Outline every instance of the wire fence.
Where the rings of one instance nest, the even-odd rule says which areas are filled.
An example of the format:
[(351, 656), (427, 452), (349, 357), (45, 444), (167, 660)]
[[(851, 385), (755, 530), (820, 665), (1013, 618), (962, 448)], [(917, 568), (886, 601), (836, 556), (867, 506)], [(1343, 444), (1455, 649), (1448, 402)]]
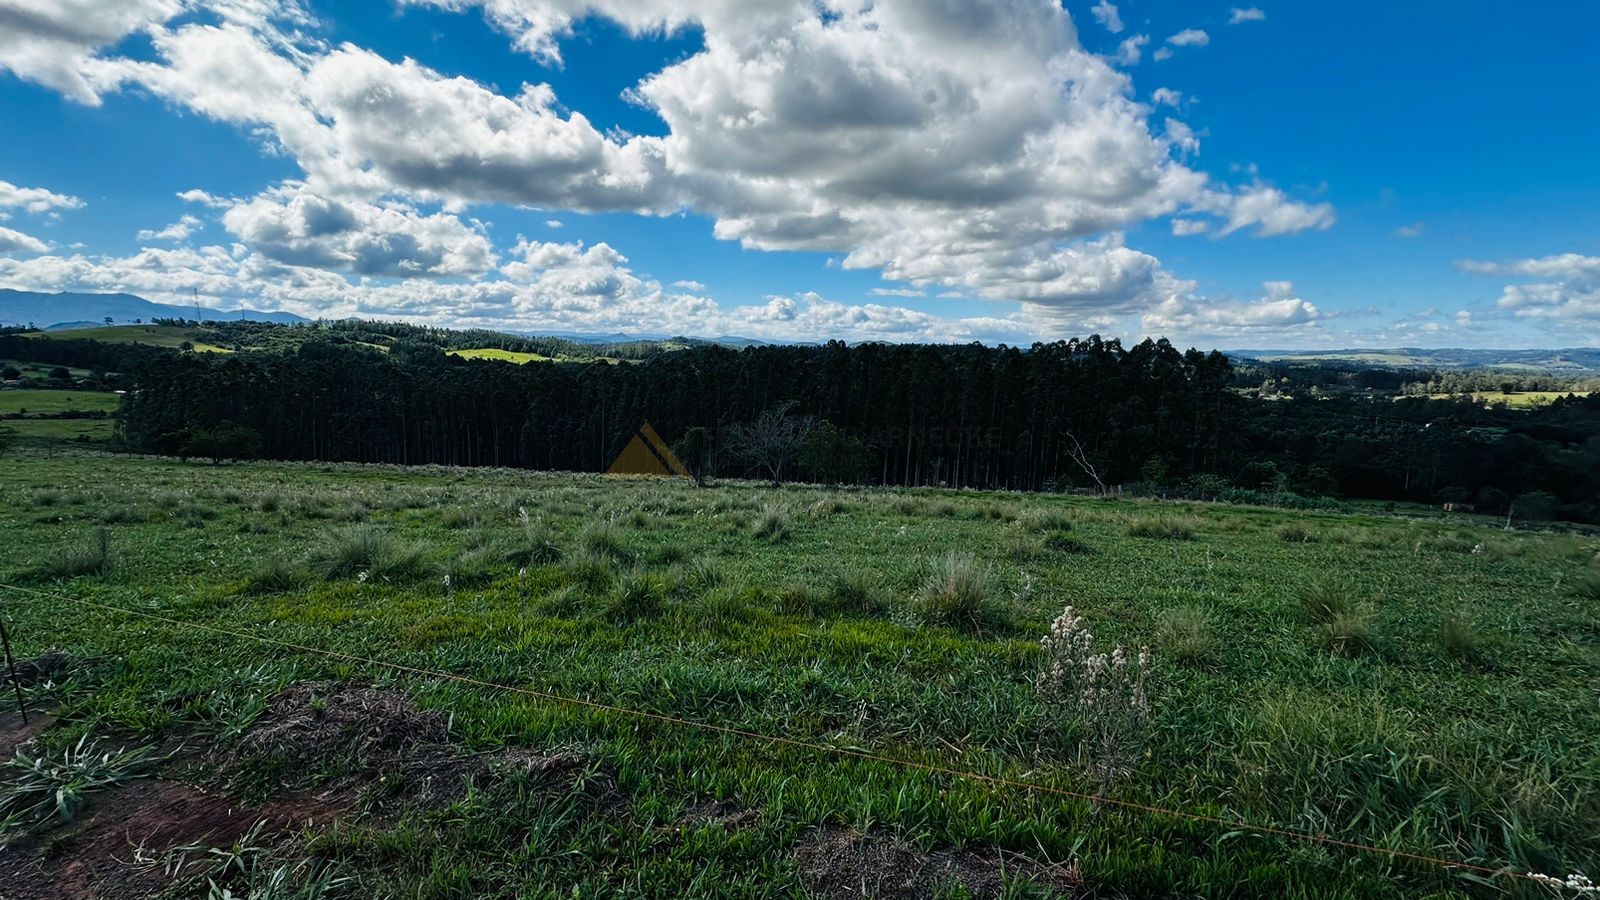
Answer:
[(834, 756), (858, 759), (997, 787), (1071, 799), (1147, 815), (1205, 824), (1235, 832), (1246, 832), (1364, 854), (1419, 863), (1493, 879), (1530, 882), (1557, 888), (1568, 884), (1548, 876), (1476, 864), (1334, 837), (1326, 834), (1247, 822), (1242, 820), (1143, 803), (874, 752), (750, 730), (544, 691), (529, 687), (499, 683), (464, 675), (319, 647), (62, 594), (2, 583), (0, 590), (46, 598), (159, 623), (351, 663), (596, 711)]

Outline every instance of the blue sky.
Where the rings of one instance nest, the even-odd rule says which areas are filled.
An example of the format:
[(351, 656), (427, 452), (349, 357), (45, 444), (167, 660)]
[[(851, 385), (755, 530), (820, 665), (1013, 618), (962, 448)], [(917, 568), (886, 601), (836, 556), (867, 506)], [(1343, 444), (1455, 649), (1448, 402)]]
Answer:
[(539, 331), (738, 334), (777, 339), (1020, 341), (1099, 333), (1219, 347), (1562, 346), (1600, 343), (1600, 119), (1587, 113), (1600, 71), (1586, 40), (1600, 29), (1600, 6), (1577, 2), (1522, 15), (1486, 3), (1316, 4), (985, 0), (951, 4), (790, 0), (115, 0), (0, 0), (0, 288), (129, 291), (154, 299)]

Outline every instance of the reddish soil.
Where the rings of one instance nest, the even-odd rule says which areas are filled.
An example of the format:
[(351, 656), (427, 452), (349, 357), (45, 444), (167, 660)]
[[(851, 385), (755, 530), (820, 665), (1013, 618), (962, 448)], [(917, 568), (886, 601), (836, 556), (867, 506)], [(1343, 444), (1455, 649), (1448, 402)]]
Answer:
[(338, 807), (318, 798), (281, 800), (263, 808), (243, 807), (223, 796), (164, 779), (146, 778), (122, 784), (89, 799), (85, 816), (76, 823), (36, 839), (0, 851), (0, 900), (29, 900), (97, 898), (136, 898), (152, 896), (169, 883), (163, 868), (167, 851), (190, 845), (227, 846), (246, 834), (257, 821), (266, 820), (268, 833), (290, 832), (306, 825), (326, 824), (338, 813)]
[(0, 713), (0, 759), (8, 759), (14, 756), (16, 749), (31, 740), (55, 722), (54, 718), (42, 710), (30, 710), (26, 725), (14, 706)]

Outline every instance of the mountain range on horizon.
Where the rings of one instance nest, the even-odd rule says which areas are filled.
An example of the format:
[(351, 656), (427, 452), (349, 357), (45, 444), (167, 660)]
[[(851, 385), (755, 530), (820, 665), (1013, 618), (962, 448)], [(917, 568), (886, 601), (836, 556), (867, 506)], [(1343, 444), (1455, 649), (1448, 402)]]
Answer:
[(128, 293), (79, 293), (73, 292), (43, 293), (0, 288), (0, 325), (34, 326), (46, 330), (75, 326), (104, 325), (109, 318), (112, 324), (128, 324), (160, 318), (179, 318), (194, 321), (246, 320), (285, 324), (306, 323), (312, 320), (289, 312), (252, 310), (243, 308), (231, 310), (157, 303)]
[[(299, 325), (313, 321), (293, 313), (242, 308), (227, 310), (159, 303), (126, 293), (34, 292), (0, 288), (0, 326), (33, 326), (47, 331), (106, 325), (106, 319), (117, 325), (171, 318), (205, 322), (237, 320)], [(1224, 353), (1237, 360), (1260, 362), (1344, 362), (1371, 366), (1449, 369), (1489, 368), (1581, 374), (1600, 371), (1600, 347), (1494, 349), (1397, 347), (1391, 348), (1301, 349), (1223, 349)], [(560, 338), (586, 344), (607, 344), (678, 339), (685, 336), (649, 333), (505, 330), (505, 334)], [(734, 335), (687, 336), (691, 339), (733, 347), (763, 346), (774, 342)]]

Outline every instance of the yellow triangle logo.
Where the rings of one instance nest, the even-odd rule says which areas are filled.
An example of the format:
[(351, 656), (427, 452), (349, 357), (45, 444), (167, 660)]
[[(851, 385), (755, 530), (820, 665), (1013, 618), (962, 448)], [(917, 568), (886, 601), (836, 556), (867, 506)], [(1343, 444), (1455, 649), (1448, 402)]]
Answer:
[(690, 473), (648, 422), (644, 422), (638, 431), (630, 440), (607, 470), (606, 474), (673, 476), (690, 477)]

